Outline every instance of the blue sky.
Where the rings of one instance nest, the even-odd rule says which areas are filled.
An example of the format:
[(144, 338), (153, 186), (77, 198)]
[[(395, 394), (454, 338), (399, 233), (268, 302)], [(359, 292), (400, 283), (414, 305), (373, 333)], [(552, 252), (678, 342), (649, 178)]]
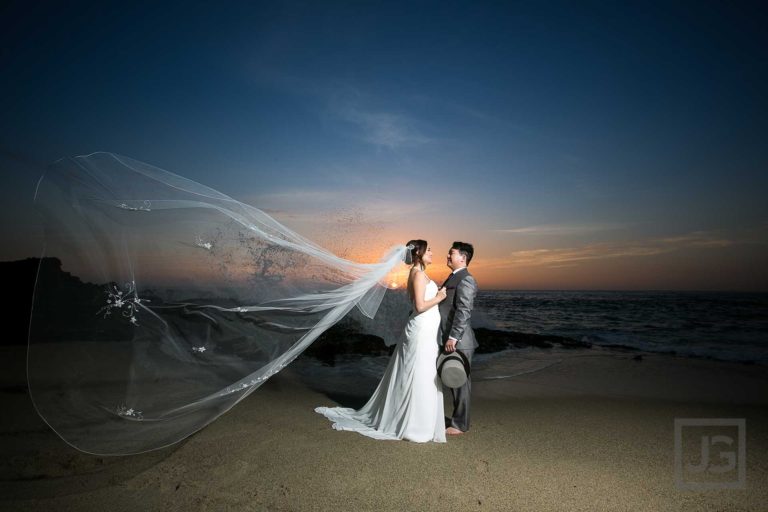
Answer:
[(622, 289), (768, 289), (767, 147), (768, 10), (758, 3), (675, 2), (307, 3), (137, 3), (129, 7), (105, 2), (34, 6), (11, 1), (0, 6), (3, 74), (0, 83), (0, 166), (5, 204), (0, 258), (6, 260), (39, 254), (42, 232), (31, 206), (34, 185), (45, 165), (63, 156), (110, 150), (168, 169), (268, 211), (288, 225), (353, 258), (371, 259), (391, 245), (413, 237), (428, 238), (440, 255), (455, 238), (474, 242), (477, 248), (475, 273), (488, 287)]

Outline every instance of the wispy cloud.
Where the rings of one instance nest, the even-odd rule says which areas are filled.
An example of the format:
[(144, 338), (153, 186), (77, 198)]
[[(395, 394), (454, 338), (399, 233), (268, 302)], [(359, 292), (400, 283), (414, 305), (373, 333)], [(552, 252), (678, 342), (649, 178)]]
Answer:
[(414, 117), (381, 105), (382, 98), (369, 91), (365, 91), (347, 82), (325, 77), (300, 77), (285, 73), (275, 68), (258, 67), (253, 78), (259, 83), (291, 94), (313, 98), (321, 104), (321, 114), (333, 122), (342, 122), (346, 127), (341, 131), (345, 136), (366, 142), (380, 148), (393, 149), (413, 147), (433, 142), (433, 138), (427, 136), (417, 125), (421, 124)]
[(618, 243), (601, 243), (575, 248), (545, 249), (513, 252), (509, 259), (512, 264), (521, 266), (536, 265), (552, 266), (589, 260), (595, 260), (627, 257), (652, 256), (678, 249), (678, 247), (662, 247), (651, 244), (647, 245), (641, 242), (628, 244)]
[(410, 126), (408, 120), (399, 115), (385, 112), (370, 112), (349, 106), (338, 113), (342, 119), (357, 126), (361, 130), (360, 135), (363, 140), (377, 146), (385, 147), (391, 149), (416, 146), (430, 142), (430, 139), (424, 136), (417, 130)]
[(366, 142), (382, 148), (394, 149), (419, 146), (434, 141), (422, 133), (416, 126), (416, 121), (405, 114), (370, 107), (371, 99), (355, 90), (351, 91), (342, 95), (336, 94), (329, 102), (329, 109), (331, 116), (352, 126), (353, 130), (350, 135)]
[(402, 193), (396, 197), (389, 197), (375, 192), (345, 188), (333, 189), (304, 189), (296, 188), (239, 199), (247, 204), (251, 204), (276, 217), (287, 218), (315, 224), (331, 223), (351, 212), (364, 212), (365, 219), (374, 219), (378, 222), (396, 222), (420, 216), (434, 215), (442, 206), (442, 199), (428, 200), (421, 197), (413, 199)]
[(467, 120), (471, 122), (475, 122), (495, 128), (505, 129), (522, 134), (531, 135), (535, 132), (530, 127), (522, 124), (474, 107), (456, 101), (450, 100), (440, 97), (423, 94), (413, 94), (408, 96), (409, 99), (418, 103), (433, 106), (441, 111), (450, 112), (462, 117), (462, 122)]
[(492, 231), (503, 233), (531, 235), (569, 235), (589, 233), (624, 229), (629, 226), (627, 224), (617, 223), (595, 223), (593, 224), (552, 224), (501, 229), (496, 229)]
[(477, 267), (488, 268), (505, 268), (534, 266), (556, 268), (575, 266), (582, 262), (630, 257), (643, 257), (654, 256), (689, 248), (718, 248), (730, 246), (741, 242), (721, 236), (714, 232), (698, 231), (674, 237), (654, 238), (636, 241), (604, 242), (577, 247), (524, 250), (511, 252), (508, 256), (478, 261)]
[(731, 240), (711, 236), (706, 232), (701, 231), (679, 236), (656, 239), (660, 243), (672, 246), (703, 247), (726, 247), (734, 244), (735, 242)]

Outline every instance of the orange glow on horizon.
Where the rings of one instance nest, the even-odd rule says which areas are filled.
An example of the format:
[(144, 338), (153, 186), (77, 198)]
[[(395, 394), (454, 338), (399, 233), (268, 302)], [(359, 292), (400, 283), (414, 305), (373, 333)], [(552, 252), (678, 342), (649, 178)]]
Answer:
[[(469, 267), (481, 290), (704, 290), (761, 291), (768, 280), (768, 270), (756, 270), (757, 252), (745, 252), (742, 245), (721, 243), (700, 237), (690, 239), (686, 237), (591, 243), (568, 242), (544, 244), (531, 243), (524, 248), (509, 242), (507, 238), (491, 235), (486, 238), (478, 231), (473, 239), (476, 254)], [(220, 265), (212, 265), (205, 251), (196, 251), (191, 259), (181, 259), (176, 252), (144, 251), (136, 256), (133, 269), (145, 280), (176, 286), (185, 286), (196, 281), (220, 281), (224, 274), (227, 278), (227, 285), (247, 287), (252, 270), (246, 257)], [(398, 230), (372, 233), (367, 239), (356, 231), (335, 239), (335, 243), (322, 243), (329, 239), (318, 235), (315, 242), (340, 257), (358, 263), (378, 263), (394, 246), (419, 236), (419, 230), (408, 231), (406, 236)], [(440, 285), (451, 272), (444, 259), (453, 239), (464, 239), (462, 231), (457, 228), (457, 237), (427, 236), (433, 255), (432, 263), (425, 269), (430, 278)], [(392, 290), (406, 289), (410, 266), (398, 263), (380, 284)], [(87, 274), (86, 262), (70, 261), (64, 259), (64, 269), (90, 282), (100, 282), (103, 276)], [(289, 277), (301, 279), (302, 270), (294, 268)], [(711, 268), (720, 269), (712, 274)]]

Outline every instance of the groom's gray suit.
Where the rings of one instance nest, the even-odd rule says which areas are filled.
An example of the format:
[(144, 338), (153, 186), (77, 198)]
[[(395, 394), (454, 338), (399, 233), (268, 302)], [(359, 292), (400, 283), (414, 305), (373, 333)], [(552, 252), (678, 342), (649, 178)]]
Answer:
[[(477, 292), (477, 283), (465, 267), (464, 268), (453, 273), (443, 284), (447, 293), (446, 299), (441, 302), (439, 306), (441, 321), (438, 337), (439, 344), (442, 348), (450, 337), (457, 340), (456, 349), (465, 355), (470, 364), (474, 351), (478, 346), (470, 321), (475, 296)], [(461, 388), (452, 389), (454, 407), (453, 414), (446, 426), (451, 426), (465, 432), (469, 429), (470, 418), (469, 413), (471, 386), (469, 375), (466, 382)]]

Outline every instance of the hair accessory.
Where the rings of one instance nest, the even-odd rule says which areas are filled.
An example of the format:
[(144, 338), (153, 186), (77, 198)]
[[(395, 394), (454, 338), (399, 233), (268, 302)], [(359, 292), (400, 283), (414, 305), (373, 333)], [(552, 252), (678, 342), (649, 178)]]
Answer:
[(404, 263), (409, 265), (413, 264), (412, 252), (416, 245), (410, 244), (406, 246), (406, 252), (403, 259)]

